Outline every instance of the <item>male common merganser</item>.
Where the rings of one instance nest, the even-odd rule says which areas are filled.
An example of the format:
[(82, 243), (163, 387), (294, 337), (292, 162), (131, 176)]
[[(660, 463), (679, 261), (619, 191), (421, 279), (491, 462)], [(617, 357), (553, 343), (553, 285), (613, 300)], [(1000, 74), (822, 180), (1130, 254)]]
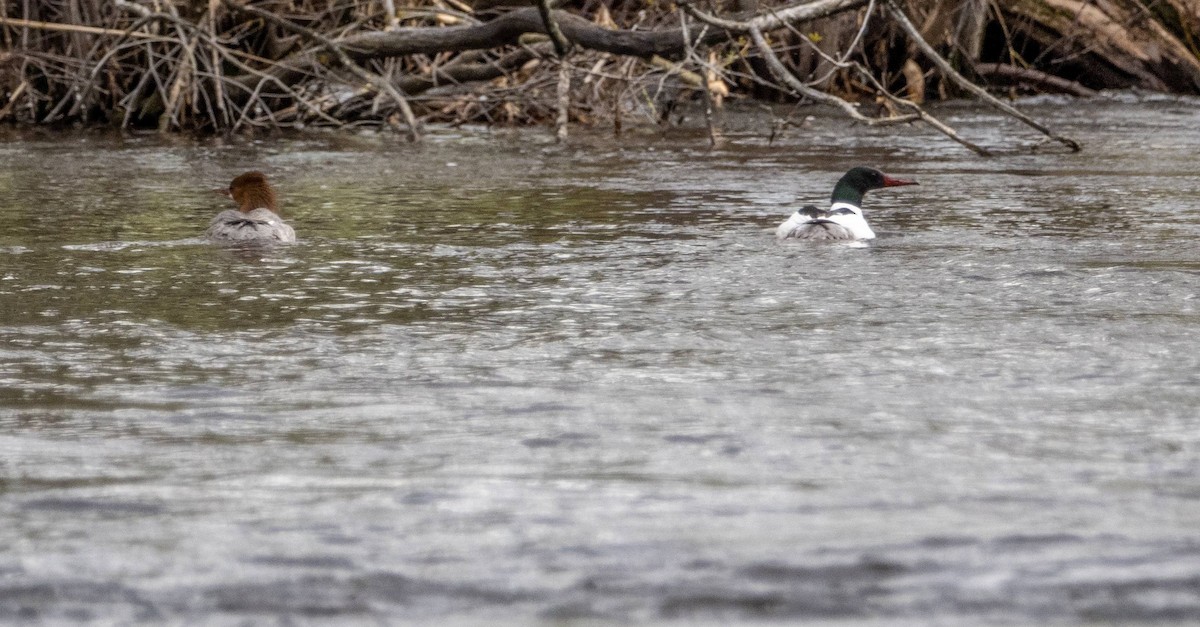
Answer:
[(875, 169), (861, 166), (851, 169), (840, 178), (833, 190), (830, 209), (822, 210), (812, 205), (803, 206), (776, 229), (777, 239), (848, 240), (874, 239), (875, 235), (863, 216), (861, 205), (865, 191), (894, 186), (916, 185), (917, 182), (890, 177)]
[(206, 234), (210, 240), (228, 243), (289, 243), (297, 241), (294, 230), (277, 215), (276, 195), (263, 173), (252, 171), (235, 177), (227, 189), (218, 191), (232, 198), (238, 205), (238, 209), (221, 211), (211, 222)]

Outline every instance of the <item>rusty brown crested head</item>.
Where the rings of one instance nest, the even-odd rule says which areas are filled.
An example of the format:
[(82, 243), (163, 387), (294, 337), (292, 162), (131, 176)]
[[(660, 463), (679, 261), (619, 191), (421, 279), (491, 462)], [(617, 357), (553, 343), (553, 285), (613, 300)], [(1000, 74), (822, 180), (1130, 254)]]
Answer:
[(233, 179), (225, 193), (236, 202), (240, 211), (247, 213), (258, 208), (265, 208), (278, 214), (276, 194), (263, 173), (256, 171), (251, 171), (240, 175)]

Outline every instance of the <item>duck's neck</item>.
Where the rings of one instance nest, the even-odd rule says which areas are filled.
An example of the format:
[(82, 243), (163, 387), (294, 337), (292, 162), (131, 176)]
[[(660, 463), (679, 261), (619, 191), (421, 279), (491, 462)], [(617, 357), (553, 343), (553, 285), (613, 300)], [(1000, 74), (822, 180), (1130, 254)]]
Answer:
[(239, 204), (239, 208), (242, 212), (247, 213), (259, 208), (265, 208), (277, 214), (276, 199), (274, 194), (270, 188), (248, 188), (241, 191), (237, 200)]
[(841, 180), (835, 185), (831, 199), (831, 204), (835, 204), (840, 202), (850, 204), (856, 207), (861, 207), (864, 195), (864, 191), (845, 180)]

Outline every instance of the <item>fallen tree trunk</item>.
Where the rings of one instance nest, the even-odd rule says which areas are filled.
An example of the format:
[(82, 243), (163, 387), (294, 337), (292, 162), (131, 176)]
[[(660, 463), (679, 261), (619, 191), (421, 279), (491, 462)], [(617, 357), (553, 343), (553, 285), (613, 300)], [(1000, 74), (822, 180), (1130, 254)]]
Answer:
[[(1079, 65), (1102, 64), (1114, 83), (1103, 87), (1135, 86), (1154, 91), (1200, 92), (1200, 61), (1193, 40), (1191, 49), (1160, 21), (1147, 14), (1147, 7), (1137, 2), (1070, 0), (1010, 0), (1001, 4), (1017, 32), (1041, 49), (1027, 62), (1052, 74), (1056, 66), (1069, 66), (1071, 72), (1088, 72)], [(1180, 13), (1178, 25), (1183, 26), (1183, 16), (1188, 16), (1194, 25), (1200, 18), (1200, 3), (1194, 3), (1189, 9), (1179, 0), (1175, 0), (1174, 6), (1190, 13)], [(1198, 34), (1191, 30), (1191, 38)]]

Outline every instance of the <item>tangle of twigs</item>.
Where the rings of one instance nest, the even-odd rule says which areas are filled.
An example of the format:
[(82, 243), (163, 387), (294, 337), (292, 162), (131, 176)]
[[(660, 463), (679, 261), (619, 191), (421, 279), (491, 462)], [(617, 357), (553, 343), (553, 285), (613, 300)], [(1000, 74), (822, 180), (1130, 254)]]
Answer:
[[(720, 140), (718, 111), (726, 100), (743, 98), (799, 99), (832, 105), (857, 122), (875, 125), (923, 121), (979, 154), (988, 152), (958, 135), (920, 106), (925, 97), (964, 95), (980, 98), (1070, 148), (1073, 144), (985, 92), (980, 79), (998, 81), (1007, 89), (1053, 89), (1084, 96), (1101, 87), (1128, 85), (1200, 91), (1200, 61), (1164, 27), (1135, 9), (1136, 0), (1109, 0), (1103, 10), (1081, 0), (805, 0), (797, 4), (764, 0), (757, 15), (736, 14), (718, 1), (646, 4), (617, 0), (573, 0), (569, 10), (545, 0), (526, 8), (503, 10), (491, 7), (493, 0), (137, 0), (0, 0), (0, 119), (25, 124), (83, 124), (168, 131), (224, 132), (326, 125), (392, 127), (414, 139), (427, 123), (531, 124), (553, 121), (562, 137), (567, 123), (610, 124), (618, 132), (625, 120), (671, 121), (680, 103), (694, 102), (703, 110), (712, 143)], [(1059, 19), (1062, 10), (1038, 24), (1027, 8), (1041, 1), (1078, 11), (1073, 19)], [(1137, 58), (1137, 45), (1154, 45), (1163, 68)], [(1183, 0), (1161, 0), (1187, 18)], [(1087, 27), (1102, 28), (1105, 39), (1088, 40)], [(1175, 25), (1185, 33), (1200, 19)], [(1060, 40), (1045, 41), (1045, 32), (1059, 32)], [(883, 109), (875, 116), (860, 104)]]

